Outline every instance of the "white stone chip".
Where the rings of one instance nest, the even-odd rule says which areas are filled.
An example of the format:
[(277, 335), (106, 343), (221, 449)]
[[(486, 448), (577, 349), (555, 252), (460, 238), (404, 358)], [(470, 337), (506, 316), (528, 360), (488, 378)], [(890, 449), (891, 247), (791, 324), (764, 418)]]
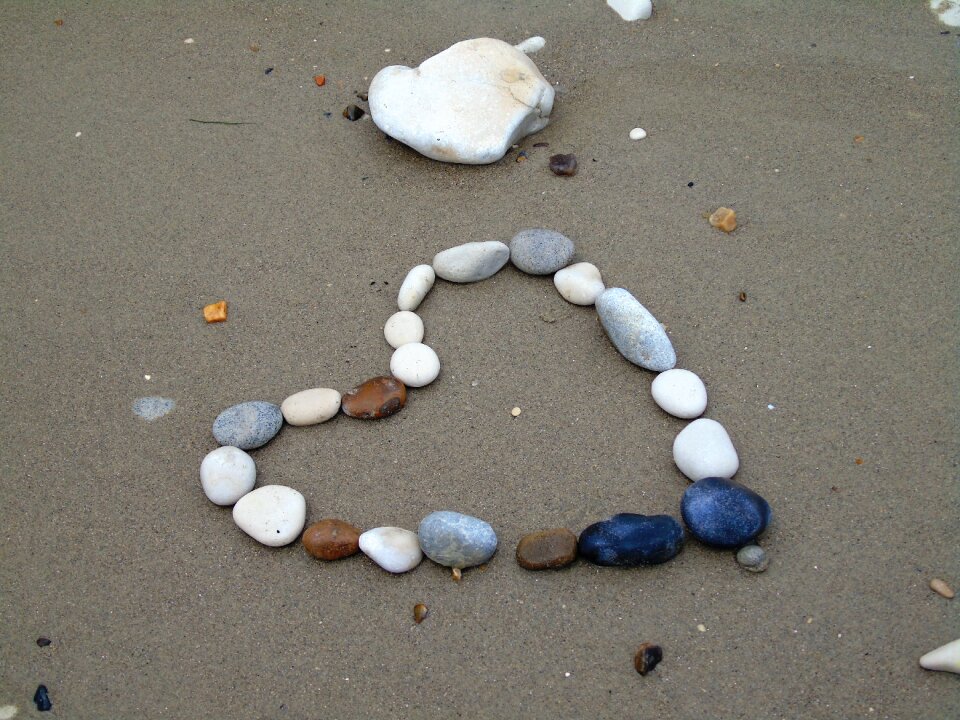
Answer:
[(424, 332), (424, 325), (422, 319), (412, 311), (399, 311), (391, 316), (384, 325), (384, 336), (393, 349), (409, 343), (418, 343), (423, 340)]
[(690, 419), (698, 417), (705, 411), (707, 403), (707, 392), (703, 382), (695, 373), (684, 369), (674, 368), (661, 373), (654, 379), (651, 385), (651, 393), (658, 406), (669, 414), (679, 418)]
[(233, 518), (238, 527), (263, 545), (277, 547), (286, 545), (297, 539), (303, 530), (306, 516), (306, 503), (302, 494), (291, 488), (279, 485), (268, 485), (249, 492), (237, 501), (233, 509)]
[(739, 469), (739, 458), (730, 438), (726, 431), (720, 423), (711, 419), (701, 418), (692, 422), (677, 435), (673, 444), (673, 453), (675, 462), (682, 473), (695, 482), (708, 477), (731, 479)]
[(379, 527), (360, 534), (359, 543), (360, 550), (383, 569), (392, 573), (403, 573), (413, 569), (422, 561), (423, 555), (417, 534), (406, 529), (395, 527)]
[(210, 501), (218, 505), (225, 506), (232, 505), (253, 489), (256, 479), (256, 466), (251, 456), (239, 448), (231, 446), (222, 446), (207, 454), (201, 463), (200, 472), (201, 485), (205, 494)]

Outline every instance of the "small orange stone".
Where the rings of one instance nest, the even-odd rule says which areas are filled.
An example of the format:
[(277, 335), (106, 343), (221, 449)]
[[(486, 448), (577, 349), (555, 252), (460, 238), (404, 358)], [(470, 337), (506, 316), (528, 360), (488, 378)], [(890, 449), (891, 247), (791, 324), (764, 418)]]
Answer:
[(855, 464), (858, 465), (862, 465), (864, 461), (863, 460), (863, 459), (858, 457), (858, 458), (855, 459)]
[(864, 136), (862, 135), (857, 135), (853, 138), (854, 143), (862, 143), (864, 140)]
[(422, 603), (419, 603), (414, 606), (414, 620), (416, 624), (420, 624), (426, 618), (429, 613), (429, 610), (426, 605)]
[(203, 314), (207, 323), (213, 323), (226, 321), (227, 317), (227, 304), (225, 300), (214, 303), (208, 305), (203, 308)]
[(313, 79), (318, 87), (322, 87), (326, 84), (326, 79), (324, 75), (316, 75)]
[(709, 221), (712, 226), (726, 233), (730, 233), (737, 228), (736, 214), (732, 209), (724, 207), (720, 207), (709, 216)]
[(59, 27), (63, 25), (64, 23), (63, 19), (57, 18), (59, 19), (54, 20), (54, 22), (55, 26)]
[(260, 46), (257, 44), (252, 44), (248, 47), (250, 51), (255, 53), (260, 51)]

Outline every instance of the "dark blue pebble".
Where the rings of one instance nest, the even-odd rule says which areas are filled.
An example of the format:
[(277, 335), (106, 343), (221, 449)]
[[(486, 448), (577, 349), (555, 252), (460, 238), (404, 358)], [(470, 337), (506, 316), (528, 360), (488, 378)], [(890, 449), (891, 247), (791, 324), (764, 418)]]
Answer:
[(608, 519), (592, 524), (581, 533), (578, 544), (579, 553), (582, 558), (596, 565), (626, 567), (663, 563), (675, 557), (682, 549), (684, 538), (683, 529), (677, 520), (667, 515), (646, 516), (641, 514), (620, 513)]
[(41, 684), (38, 687), (33, 698), (33, 700), (36, 705), (38, 711), (43, 712), (50, 711), (52, 708), (52, 703), (49, 698), (48, 691), (45, 685)]
[(772, 511), (767, 501), (755, 492), (731, 480), (713, 477), (700, 480), (687, 487), (681, 502), (681, 515), (692, 535), (705, 544), (720, 548), (738, 548), (750, 542), (766, 530), (772, 516)]

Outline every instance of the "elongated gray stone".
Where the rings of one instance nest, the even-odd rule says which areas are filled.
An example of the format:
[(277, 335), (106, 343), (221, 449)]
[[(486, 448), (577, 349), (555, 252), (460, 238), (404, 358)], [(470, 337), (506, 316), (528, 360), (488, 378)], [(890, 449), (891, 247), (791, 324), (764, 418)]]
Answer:
[(510, 242), (510, 259), (514, 266), (526, 273), (534, 275), (543, 275), (552, 274), (567, 266), (573, 258), (575, 250), (573, 241), (558, 232), (541, 228), (520, 230)]
[(659, 372), (673, 368), (676, 363), (676, 355), (671, 342), (662, 326), (650, 312), (627, 290), (620, 288), (609, 288), (600, 294), (596, 301), (596, 308), (602, 324), (610, 340), (621, 354), (631, 362), (643, 368)]
[(451, 282), (466, 283), (479, 281), (490, 277), (500, 270), (509, 260), (510, 251), (507, 245), (498, 241), (487, 241), (483, 242), (471, 242), (450, 248), (439, 253), (434, 257), (432, 265), (436, 275)]
[(245, 450), (258, 448), (270, 441), (281, 429), (283, 422), (283, 417), (280, 407), (274, 404), (262, 401), (250, 401), (232, 406), (219, 414), (213, 425), (213, 435), (220, 444), (232, 446)]
[(450, 511), (437, 511), (427, 516), (421, 521), (418, 532), (421, 549), (433, 561), (445, 566), (460, 569), (481, 564), (493, 557), (497, 547), (497, 537), (492, 527), (484, 521), (468, 515)]

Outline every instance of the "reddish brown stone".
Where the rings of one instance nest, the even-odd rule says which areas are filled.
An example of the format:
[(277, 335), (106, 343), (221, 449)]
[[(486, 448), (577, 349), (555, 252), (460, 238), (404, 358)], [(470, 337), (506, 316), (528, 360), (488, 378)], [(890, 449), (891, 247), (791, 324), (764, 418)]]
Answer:
[(642, 675), (645, 675), (654, 669), (663, 658), (662, 647), (653, 643), (645, 642), (640, 645), (635, 655), (634, 662), (635, 669)]
[(530, 570), (555, 569), (565, 567), (573, 562), (577, 555), (577, 535), (565, 528), (557, 528), (532, 533), (524, 536), (518, 544), (516, 552), (517, 562), (524, 568)]
[(302, 542), (307, 552), (318, 559), (327, 560), (336, 560), (348, 557), (358, 552), (359, 548), (358, 542), (361, 530), (343, 521), (336, 519), (324, 519), (309, 526), (302, 535)]
[(404, 407), (406, 400), (406, 386), (394, 377), (383, 376), (370, 379), (343, 394), (341, 406), (344, 413), (349, 416), (362, 419), (377, 419), (386, 417), (394, 414)]

